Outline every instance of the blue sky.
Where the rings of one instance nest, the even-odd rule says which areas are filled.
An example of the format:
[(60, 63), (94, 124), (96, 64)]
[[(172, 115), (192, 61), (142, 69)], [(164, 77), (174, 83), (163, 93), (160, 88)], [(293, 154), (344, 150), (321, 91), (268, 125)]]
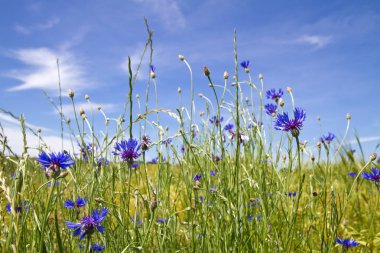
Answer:
[[(147, 18), (153, 33), (153, 62), (156, 66), (157, 81), (160, 107), (174, 110), (179, 106), (177, 88), (181, 86), (184, 103), (189, 100), (189, 75), (185, 65), (178, 60), (178, 54), (184, 55), (193, 69), (195, 94), (201, 92), (212, 99), (212, 95), (202, 71), (204, 64), (210, 68), (214, 82), (221, 84), (224, 70), (232, 74), (234, 69), (233, 54), (233, 31), (237, 29), (239, 61), (251, 60), (251, 75), (258, 84), (258, 73), (264, 74), (265, 89), (293, 87), (296, 105), (305, 108), (308, 118), (301, 136), (313, 146), (321, 133), (333, 132), (339, 137), (343, 136), (346, 124), (346, 113), (350, 112), (352, 116), (351, 129), (348, 140), (353, 139), (353, 130), (357, 130), (367, 152), (371, 152), (380, 141), (380, 120), (378, 116), (380, 83), (380, 3), (376, 1), (224, 1), (208, 0), (198, 1), (154, 0), (121, 1), (9, 1), (0, 8), (0, 108), (9, 110), (18, 115), (23, 113), (31, 126), (43, 128), (44, 137), (54, 145), (59, 139), (59, 118), (41, 90), (47, 91), (57, 102), (57, 77), (56, 58), (60, 61), (62, 88), (64, 95), (70, 87), (75, 91), (78, 105), (85, 104), (84, 94), (88, 94), (94, 104), (100, 104), (110, 117), (117, 117), (122, 111), (128, 88), (127, 57), (131, 56), (134, 69), (147, 37), (143, 16)], [(0, 114), (0, 120), (15, 149), (19, 149), (19, 126), (6, 115)], [(148, 59), (146, 58), (135, 88), (135, 93), (144, 96), (149, 73)], [(176, 122), (163, 115), (163, 125), (176, 128)], [(197, 98), (197, 112), (202, 111), (203, 100)], [(240, 79), (246, 79), (244, 72), (240, 69)], [(64, 106), (66, 114), (70, 115), (70, 107)], [(64, 105), (69, 104), (69, 99), (64, 97)], [(316, 119), (317, 115), (322, 116), (320, 124)], [(100, 123), (101, 115), (94, 115)], [(36, 142), (30, 137), (30, 142)]]

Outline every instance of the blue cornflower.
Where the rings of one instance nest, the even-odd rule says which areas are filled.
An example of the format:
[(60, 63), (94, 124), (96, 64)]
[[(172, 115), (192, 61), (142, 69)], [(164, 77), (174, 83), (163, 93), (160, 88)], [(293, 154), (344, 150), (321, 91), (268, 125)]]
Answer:
[(214, 126), (218, 126), (222, 121), (223, 123), (223, 117), (220, 118), (220, 119), (216, 116), (214, 116), (209, 119), (210, 123), (216, 125)]
[(193, 177), (193, 181), (200, 181), (202, 177), (202, 174), (197, 174)]
[(295, 192), (291, 193), (293, 192), (289, 192), (284, 194), (289, 197), (295, 197), (297, 193)]
[(166, 139), (168, 140), (164, 140), (161, 142), (167, 146), (171, 144), (172, 143), (172, 139), (170, 138)]
[(154, 158), (150, 161), (154, 164), (157, 164), (158, 163), (158, 159), (160, 158), (156, 157)]
[(234, 125), (230, 123), (230, 124), (225, 125), (224, 129), (225, 131), (229, 131), (233, 129), (234, 127)]
[(250, 222), (252, 221), (253, 217), (253, 215), (249, 215), (247, 218), (247, 221)]
[(97, 163), (98, 168), (102, 167), (102, 165), (107, 166), (109, 164), (109, 160), (104, 158), (98, 158)]
[(359, 246), (357, 245), (359, 245), (361, 244), (352, 239), (342, 239), (338, 237), (336, 240), (336, 243), (342, 245), (344, 249), (345, 252), (348, 248)]
[(351, 172), (347, 174), (347, 176), (354, 177), (356, 177), (357, 173), (358, 172)]
[(204, 203), (204, 198), (201, 194), (201, 196), (199, 196), (199, 201), (202, 203)]
[(265, 107), (265, 111), (267, 115), (271, 116), (275, 116), (277, 109), (277, 105), (273, 104), (266, 104)]
[(168, 221), (165, 219), (161, 218), (157, 218), (157, 222), (161, 223), (165, 223)]
[(149, 66), (151, 67), (150, 68), (151, 72), (155, 72), (156, 68), (153, 64)]
[[(22, 213), (23, 211), (27, 211), (29, 207), (27, 201), (20, 201), (19, 206), (16, 206), (15, 208), (15, 212), (18, 213)], [(9, 203), (7, 204), (6, 205), (6, 210), (9, 214), (11, 212), (12, 208), (10, 203)]]
[[(49, 187), (51, 187), (51, 184), (53, 183), (49, 182), (48, 182), (46, 186)], [(58, 182), (57, 180), (54, 185), (57, 186), (60, 184), (59, 180)]]
[(81, 154), (83, 159), (86, 160), (88, 160), (88, 156), (92, 156), (91, 155), (93, 151), (93, 147), (94, 145), (89, 144), (85, 144), (85, 147), (81, 147), (80, 150), (80, 154)]
[(266, 92), (266, 96), (268, 99), (272, 99), (273, 100), (277, 103), (279, 99), (283, 96), (284, 93), (283, 93), (282, 89), (279, 89), (277, 93), (276, 90), (277, 89), (271, 89)]
[(182, 145), (180, 151), (181, 149), (181, 153), (184, 154), (185, 154), (185, 149), (184, 145)]
[(52, 153), (48, 154), (44, 152), (43, 152), (38, 156), (37, 160), (41, 165), (41, 167), (45, 168), (45, 172), (46, 176), (50, 177), (51, 176), (55, 177), (59, 176), (60, 172), (60, 169), (65, 169), (69, 167), (75, 163), (69, 154), (65, 153), (58, 152), (58, 154)]
[(216, 175), (216, 171), (215, 170), (211, 170), (210, 173), (211, 176), (215, 176)]
[(215, 161), (217, 164), (221, 159), (222, 158), (218, 155), (212, 155), (213, 161)]
[(374, 181), (376, 186), (379, 187), (380, 187), (380, 170), (376, 168), (372, 168), (370, 173), (363, 172), (361, 176), (365, 179), (370, 181)]
[(299, 108), (295, 108), (294, 113), (294, 119), (289, 119), (288, 113), (278, 114), (276, 119), (275, 120), (275, 124), (274, 128), (278, 130), (287, 131), (285, 132), (291, 131), (292, 135), (296, 138), (299, 134), (299, 132), (303, 126), (303, 122), (304, 122), (306, 118), (306, 114), (303, 109)]
[(115, 148), (114, 146), (115, 150), (113, 153), (114, 155), (119, 156), (121, 157), (123, 161), (127, 162), (129, 166), (133, 166), (134, 162), (134, 160), (138, 158), (141, 154), (140, 152), (139, 154), (140, 147), (141, 145), (134, 139), (129, 139), (128, 141), (124, 140), (123, 139), (120, 143), (116, 143)]
[(250, 61), (248, 60), (244, 60), (246, 61), (242, 61), (240, 64), (245, 70), (246, 72), (250, 70), (249, 69)]
[(81, 241), (86, 235), (91, 236), (95, 231), (96, 230), (102, 233), (105, 231), (105, 227), (101, 225), (102, 221), (106, 218), (108, 211), (107, 207), (102, 209), (103, 210), (94, 209), (91, 216), (87, 216), (83, 217), (80, 223), (74, 223), (66, 220), (66, 224), (69, 229), (73, 229), (73, 236), (78, 236)]
[(329, 132), (327, 136), (322, 135), (320, 139), (320, 141), (324, 143), (327, 142), (325, 143), (330, 144), (331, 140), (332, 142), (335, 137), (335, 136), (334, 134)]
[(75, 207), (78, 208), (85, 206), (85, 205), (87, 201), (87, 199), (85, 198), (78, 197), (75, 203), (72, 200), (68, 199), (64, 202), (65, 209), (66, 208), (71, 209)]
[(93, 252), (102, 252), (105, 248), (105, 246), (95, 243), (94, 243), (91, 248)]
[(154, 65), (150, 65), (150, 75), (152, 79), (155, 79), (156, 75), (155, 76), (155, 71), (156, 67)]

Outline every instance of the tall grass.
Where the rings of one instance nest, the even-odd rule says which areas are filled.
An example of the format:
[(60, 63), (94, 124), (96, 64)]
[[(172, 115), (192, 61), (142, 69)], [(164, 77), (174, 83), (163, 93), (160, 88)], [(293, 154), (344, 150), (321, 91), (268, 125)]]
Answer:
[[(214, 83), (214, 74), (205, 66), (204, 74), (214, 97), (208, 98), (202, 95), (206, 102), (206, 111), (199, 117), (195, 115), (193, 92), (193, 71), (184, 56), (180, 56), (190, 74), (190, 109), (183, 108), (181, 95), (179, 103), (182, 107), (175, 111), (159, 108), (157, 96), (154, 105), (149, 105), (149, 87), (152, 80), (157, 94), (157, 82), (153, 67), (147, 86), (145, 112), (133, 115), (133, 106), (140, 106), (140, 101), (133, 101), (137, 73), (133, 73), (129, 59), (129, 90), (124, 111), (118, 119), (111, 120), (99, 107), (105, 121), (105, 132), (101, 135), (94, 132), (95, 127), (84, 110), (78, 110), (74, 91), (69, 94), (75, 115), (73, 122), (62, 115), (62, 100), (60, 95), (58, 107), (50, 97), (72, 142), (72, 150), (67, 151), (75, 161), (74, 165), (60, 171), (59, 175), (47, 177), (35, 157), (29, 157), (24, 118), (20, 117), (24, 140), (24, 153), (20, 156), (15, 155), (7, 144), (6, 133), (1, 132), (0, 181), (0, 216), (2, 223), (0, 230), (0, 248), (2, 252), (95, 252), (97, 244), (105, 246), (104, 252), (340, 252), (348, 250), (335, 242), (337, 238), (351, 238), (361, 244), (349, 251), (356, 252), (380, 252), (380, 193), (375, 183), (362, 179), (361, 174), (376, 166), (374, 154), (364, 162), (344, 147), (345, 140), (317, 143), (318, 155), (317, 160), (306, 145), (299, 141), (299, 133), (274, 130), (273, 124), (264, 125), (263, 121), (272, 123), (281, 114), (289, 111), (281, 103), (291, 101), (290, 115), (295, 106), (291, 87), (281, 99), (274, 101), (279, 109), (272, 115), (266, 115), (263, 104), (265, 91), (263, 75), (258, 76), (259, 88), (255, 85), (248, 66), (241, 70), (235, 33), (234, 74), (232, 78), (224, 73), (224, 87)], [(104, 234), (93, 229), (80, 241), (66, 222), (83, 222), (82, 218), (106, 207), (108, 212), (102, 223), (105, 228)], [(133, 162), (112, 154), (115, 145), (123, 140), (137, 139), (140, 146), (148, 125), (158, 131), (136, 151), (139, 155)], [(159, 114), (168, 114), (179, 126), (172, 136), (159, 121)], [(85, 207), (65, 208), (65, 201), (69, 199), (75, 202), (79, 196), (85, 198)], [(147, 25), (148, 38), (139, 67), (146, 52), (150, 50), (150, 66), (152, 62), (152, 33)], [(158, 158), (156, 164), (147, 161), (145, 149), (155, 150)], [(40, 141), (39, 152), (50, 152), (43, 141), (43, 135), (37, 130)], [(249, 85), (250, 98), (245, 101), (242, 86)], [(234, 129), (224, 130), (227, 118), (234, 123)], [(148, 121), (151, 114), (156, 114), (155, 122)], [(356, 175), (352, 178), (346, 174), (355, 171)], [(351, 118), (347, 118), (347, 134)], [(255, 92), (260, 101), (253, 101)]]

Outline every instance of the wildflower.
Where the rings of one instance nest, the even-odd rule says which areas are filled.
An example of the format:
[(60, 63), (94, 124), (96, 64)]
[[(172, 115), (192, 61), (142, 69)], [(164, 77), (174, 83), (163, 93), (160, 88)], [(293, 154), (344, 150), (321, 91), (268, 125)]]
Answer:
[(230, 124), (225, 125), (224, 129), (225, 131), (229, 131), (233, 129), (234, 127), (234, 125), (230, 123)]
[(202, 203), (204, 203), (204, 198), (201, 194), (201, 196), (199, 196), (199, 201)]
[(295, 192), (291, 193), (293, 192), (289, 192), (284, 194), (289, 197), (295, 197), (297, 193)]
[(89, 144), (86, 144), (85, 147), (81, 147), (80, 150), (81, 155), (84, 160), (88, 160), (88, 156), (92, 156), (91, 155), (93, 151), (93, 145)]
[(277, 103), (279, 99), (283, 96), (283, 92), (282, 89), (279, 89), (277, 93), (276, 90), (277, 89), (271, 89), (266, 92), (266, 96), (268, 99), (272, 99), (273, 100)]
[(157, 222), (161, 223), (165, 223), (168, 221), (165, 219), (161, 218), (157, 218)]
[[(19, 206), (17, 206), (15, 207), (15, 211), (16, 213), (20, 213), (20, 215), (23, 211), (27, 211), (29, 207), (27, 201), (20, 201)], [(12, 208), (10, 203), (9, 203), (7, 204), (6, 205), (6, 211), (9, 213), (11, 213)]]
[(244, 69), (246, 73), (249, 73), (249, 69), (250, 61), (248, 60), (244, 61), (243, 60), (240, 64)]
[(275, 116), (276, 114), (277, 109), (277, 105), (273, 104), (266, 104), (265, 107), (265, 111), (267, 115), (271, 116)]
[(250, 222), (253, 220), (253, 215), (249, 215), (247, 218), (247, 221)]
[(113, 153), (114, 155), (119, 156), (121, 157), (123, 161), (127, 162), (130, 167), (132, 167), (136, 164), (134, 164), (134, 160), (138, 158), (141, 154), (139, 152), (141, 145), (138, 144), (137, 140), (133, 139), (129, 139), (128, 141), (124, 140), (123, 139), (120, 143), (116, 143), (115, 148), (114, 146), (115, 150)]
[(223, 117), (220, 118), (220, 120), (217, 116), (213, 116), (213, 117), (209, 119), (210, 123), (216, 125), (214, 126), (218, 126), (222, 121), (223, 123)]
[(148, 135), (144, 135), (142, 136), (141, 145), (141, 149), (144, 151), (148, 150), (150, 146), (151, 142), (150, 137)]
[(202, 174), (197, 174), (193, 177), (193, 181), (200, 181), (202, 177)]
[(38, 156), (37, 160), (41, 165), (41, 167), (45, 168), (45, 173), (47, 177), (55, 177), (59, 176), (60, 172), (60, 169), (65, 169), (69, 167), (75, 163), (72, 159), (70, 155), (66, 153), (62, 153), (58, 152), (58, 154), (52, 153), (48, 154), (44, 152), (43, 152)]
[(185, 149), (184, 145), (182, 145), (180, 151), (181, 149), (181, 153), (184, 154), (185, 153)]
[(105, 246), (95, 243), (91, 246), (91, 250), (94, 252), (102, 252), (105, 248)]
[[(58, 182), (57, 180), (54, 185), (57, 186), (60, 184), (59, 180)], [(51, 187), (51, 182), (48, 182), (46, 186), (49, 187)]]
[(355, 247), (361, 244), (352, 239), (342, 239), (338, 237), (336, 240), (336, 243), (341, 245), (343, 246), (343, 250), (344, 252), (350, 248), (353, 247)]
[(167, 146), (171, 144), (172, 143), (172, 139), (170, 138), (166, 139), (168, 140), (164, 140), (161, 142)]
[(247, 207), (256, 207), (260, 205), (260, 198), (255, 198), (257, 199), (251, 198), (249, 202), (249, 203), (246, 204)]
[(205, 75), (205, 76), (209, 77), (210, 75), (210, 69), (209, 71), (208, 67), (204, 66), (203, 71)]
[(357, 172), (354, 171), (349, 173), (348, 172), (347, 176), (354, 177), (356, 177), (357, 173)]
[(216, 171), (215, 170), (211, 170), (210, 173), (211, 176), (215, 176), (216, 175)]
[(320, 139), (321, 142), (324, 143), (330, 144), (331, 140), (332, 142), (335, 137), (335, 136), (334, 134), (329, 132), (327, 136), (325, 136), (323, 135)]
[(294, 137), (298, 137), (300, 131), (306, 118), (306, 114), (303, 109), (299, 108), (295, 108), (294, 113), (294, 119), (289, 119), (288, 113), (278, 114), (276, 119), (274, 128), (278, 130), (287, 131), (285, 132), (291, 131), (291, 132)]
[(376, 168), (372, 168), (370, 173), (363, 172), (361, 176), (365, 179), (370, 181), (374, 181), (376, 186), (379, 187), (380, 187), (380, 170)]
[(83, 217), (80, 223), (74, 223), (66, 220), (66, 224), (69, 229), (73, 229), (73, 236), (79, 236), (79, 240), (82, 240), (86, 235), (90, 237), (95, 231), (96, 230), (100, 232), (100, 233), (104, 233), (105, 229), (105, 227), (101, 225), (102, 221), (106, 218), (108, 211), (107, 207), (102, 209), (103, 210), (99, 210), (97, 209), (93, 210), (92, 215)]
[(86, 202), (87, 202), (86, 198), (84, 198), (78, 197), (76, 201), (75, 200), (75, 204), (72, 200), (68, 199), (64, 202), (65, 209), (66, 208), (71, 209), (75, 207), (79, 209), (81, 207), (85, 206)]
[(99, 169), (100, 169), (103, 164), (106, 166), (109, 164), (109, 160), (108, 159), (100, 158), (97, 160), (97, 165)]
[(216, 186), (212, 186), (211, 188), (210, 186), (209, 193), (211, 193), (217, 192), (217, 187)]

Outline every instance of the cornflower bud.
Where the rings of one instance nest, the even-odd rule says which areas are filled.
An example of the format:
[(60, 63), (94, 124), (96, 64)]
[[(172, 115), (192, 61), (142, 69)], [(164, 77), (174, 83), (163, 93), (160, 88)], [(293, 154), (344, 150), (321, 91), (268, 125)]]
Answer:
[(68, 91), (68, 95), (71, 99), (72, 98), (74, 97), (74, 93), (70, 88)]

